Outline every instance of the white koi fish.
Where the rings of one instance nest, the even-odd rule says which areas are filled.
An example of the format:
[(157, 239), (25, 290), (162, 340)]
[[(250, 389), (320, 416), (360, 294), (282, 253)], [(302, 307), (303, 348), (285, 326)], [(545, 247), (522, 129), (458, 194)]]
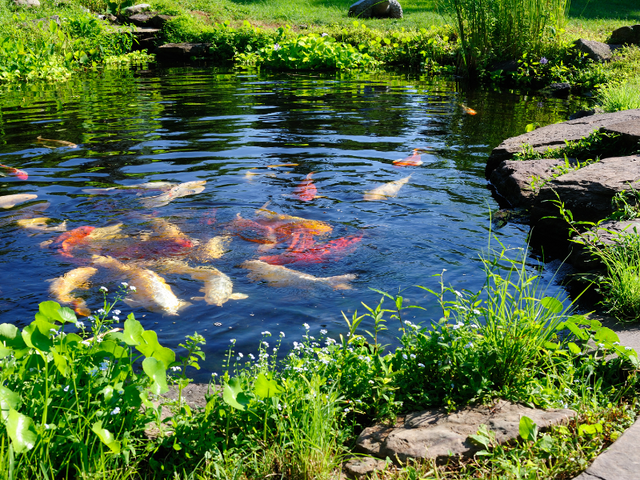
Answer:
[(0, 208), (4, 208), (6, 209), (11, 208), (18, 204), (26, 202), (34, 199), (38, 196), (34, 194), (13, 194), (11, 195), (0, 196)]
[(63, 232), (67, 231), (67, 227), (66, 220), (56, 226), (48, 226), (48, 223), (51, 219), (47, 217), (36, 217), (38, 218), (25, 219), (21, 219), (17, 221), (17, 225), (23, 228), (33, 230), (44, 231), (59, 232)]
[(389, 182), (373, 189), (365, 193), (364, 198), (365, 201), (369, 201), (382, 200), (392, 197), (396, 197), (401, 187), (409, 181), (411, 177), (411, 175), (403, 178), (395, 181)]
[(142, 199), (141, 202), (146, 208), (157, 208), (163, 206), (178, 198), (199, 193), (205, 189), (206, 180), (194, 181), (182, 183), (173, 187), (166, 192), (158, 196)]
[(266, 280), (270, 286), (277, 287), (311, 288), (318, 285), (325, 285), (337, 290), (351, 289), (350, 281), (356, 278), (356, 274), (348, 274), (330, 277), (318, 277), (278, 265), (272, 265), (259, 260), (249, 260), (242, 263), (240, 267), (250, 270), (249, 278), (255, 281)]

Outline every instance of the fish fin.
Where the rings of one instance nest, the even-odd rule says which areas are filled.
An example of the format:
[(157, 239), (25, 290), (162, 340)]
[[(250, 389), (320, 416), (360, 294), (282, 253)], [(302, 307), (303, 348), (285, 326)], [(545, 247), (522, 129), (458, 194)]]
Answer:
[(248, 298), (248, 295), (240, 293), (232, 293), (229, 298), (235, 300), (239, 300)]
[(353, 289), (349, 282), (357, 277), (355, 274), (346, 274), (344, 275), (330, 277), (325, 279), (327, 284), (331, 286), (335, 290), (342, 290)]

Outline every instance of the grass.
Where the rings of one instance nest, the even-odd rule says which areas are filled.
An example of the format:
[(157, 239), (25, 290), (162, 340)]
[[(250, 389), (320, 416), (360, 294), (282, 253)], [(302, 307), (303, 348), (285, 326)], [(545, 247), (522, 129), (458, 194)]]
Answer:
[(601, 89), (598, 94), (598, 106), (605, 112), (613, 112), (632, 109), (636, 109), (640, 108), (640, 80), (636, 77), (627, 79), (621, 83), (616, 83), (607, 85)]
[[(0, 325), (0, 399), (3, 409), (0, 425), (0, 464), (6, 478), (138, 478), (260, 479), (276, 476), (285, 479), (334, 479), (361, 428), (377, 421), (393, 419), (397, 414), (429, 407), (443, 407), (450, 410), (499, 398), (544, 407), (570, 407), (581, 413), (576, 422), (541, 436), (532, 424), (524, 441), (500, 447), (486, 429), (473, 436), (485, 446), (483, 453), (466, 462), (451, 461), (447, 466), (409, 465), (388, 468), (373, 478), (418, 478), (430, 468), (441, 478), (493, 478), (522, 470), (538, 476), (575, 474), (635, 417), (634, 390), (637, 355), (620, 345), (616, 333), (564, 307), (560, 299), (545, 295), (539, 275), (522, 261), (522, 254), (501, 248), (485, 257), (486, 286), (478, 292), (458, 291), (446, 286), (441, 275), (440, 290), (430, 290), (442, 307), (441, 319), (424, 318), (421, 325), (404, 320), (406, 310), (420, 311), (401, 297), (383, 293), (379, 304), (345, 319), (349, 332), (335, 340), (305, 324), (302, 340), (279, 361), (283, 333), (264, 332), (256, 352), (238, 352), (232, 339), (220, 376), (213, 376), (205, 410), (192, 410), (180, 400), (152, 403), (153, 396), (167, 391), (169, 382), (177, 384), (179, 392), (188, 384), (187, 371), (205, 356), (199, 346), (206, 340), (197, 334), (187, 337), (182, 358), (159, 344), (154, 331), (146, 331), (130, 314), (118, 332), (112, 328), (120, 323), (120, 312), (108, 300), (87, 327), (78, 322), (73, 311), (50, 301), (42, 303), (33, 323), (21, 329), (7, 324)], [(378, 334), (389, 327), (399, 328), (401, 347), (392, 349), (378, 343)], [(160, 435), (151, 438), (144, 433), (152, 424)], [(172, 415), (163, 420), (159, 408), (169, 408)], [(117, 292), (116, 301), (126, 292)]]

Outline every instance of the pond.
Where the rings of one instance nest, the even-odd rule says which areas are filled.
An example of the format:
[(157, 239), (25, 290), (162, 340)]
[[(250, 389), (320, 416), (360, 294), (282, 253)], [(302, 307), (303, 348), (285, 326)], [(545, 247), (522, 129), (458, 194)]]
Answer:
[[(125, 271), (96, 264), (94, 255), (114, 255), (127, 264), (163, 259), (149, 268), (165, 280), (183, 304), (175, 316), (134, 305), (133, 312), (145, 327), (157, 330), (161, 343), (174, 348), (194, 330), (206, 337), (207, 358), (200, 380), (216, 369), (233, 338), (238, 352), (255, 352), (263, 331), (285, 334), (284, 347), (301, 338), (306, 322), (314, 335), (323, 328), (334, 338), (347, 330), (342, 315), (364, 310), (360, 301), (375, 307), (381, 296), (370, 288), (401, 294), (411, 303), (427, 309), (410, 315), (420, 322), (440, 316), (436, 299), (414, 285), (437, 286), (438, 276), (445, 268), (444, 281), (458, 289), (479, 290), (484, 279), (479, 258), (493, 233), (505, 246), (524, 247), (528, 228), (517, 223), (491, 224), (489, 215), (499, 210), (483, 174), (489, 150), (508, 137), (523, 133), (528, 123), (546, 124), (561, 121), (580, 108), (575, 101), (529, 96), (510, 91), (466, 90), (452, 79), (393, 73), (328, 76), (316, 74), (246, 74), (208, 69), (166, 69), (91, 73), (60, 85), (18, 87), (0, 95), (0, 163), (27, 171), (27, 180), (10, 174), (0, 180), (0, 195), (31, 193), (38, 198), (0, 211), (0, 320), (22, 326), (32, 320), (39, 302), (49, 299), (50, 281), (76, 269), (93, 265), (97, 273), (75, 293), (93, 311), (102, 305), (101, 285), (113, 292), (126, 277)], [(283, 266), (316, 277), (353, 276), (330, 284), (310, 281), (283, 285), (268, 281), (246, 268), (246, 261), (267, 257), (281, 259), (311, 249), (324, 253), (314, 260)], [(203, 277), (166, 267), (184, 260), (194, 269), (215, 267), (233, 282), (233, 291), (247, 296), (216, 306), (202, 301)], [(27, 230), (18, 221), (48, 216), (47, 228), (115, 227), (116, 234), (102, 238), (99, 247), (67, 249), (59, 231)], [(275, 222), (272, 213), (313, 220), (332, 229), (320, 236)], [(169, 197), (163, 184), (122, 189), (150, 182), (181, 183), (207, 181), (189, 195)], [(224, 256), (204, 259), (194, 251), (215, 237), (224, 239)], [(396, 196), (364, 196), (374, 188), (398, 180)], [(411, 156), (418, 147), (422, 164), (398, 166), (393, 161)], [(389, 324), (384, 343), (392, 342), (398, 326)], [(264, 225), (279, 243), (264, 243)], [(123, 318), (133, 309), (120, 303)], [(477, 111), (475, 116), (464, 111), (465, 105)], [(166, 232), (179, 232), (180, 241)]]

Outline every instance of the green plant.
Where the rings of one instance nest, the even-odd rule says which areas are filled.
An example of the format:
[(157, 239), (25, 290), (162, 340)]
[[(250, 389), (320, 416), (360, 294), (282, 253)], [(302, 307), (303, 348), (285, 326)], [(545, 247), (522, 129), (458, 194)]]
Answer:
[[(535, 151), (529, 144), (523, 144), (521, 152), (514, 154), (514, 160), (525, 160), (551, 158), (574, 158), (579, 160), (592, 162), (595, 160), (589, 160), (603, 155), (610, 156), (617, 154), (624, 154), (628, 149), (620, 143), (620, 135), (613, 133), (601, 132), (597, 130), (587, 136), (575, 141), (569, 141), (565, 140), (565, 147), (549, 148), (543, 151)], [(586, 162), (581, 164), (586, 167)]]
[(612, 83), (604, 86), (600, 89), (597, 95), (598, 105), (604, 112), (614, 112), (624, 110), (640, 108), (640, 80), (637, 78), (630, 78), (624, 81)]
[(552, 167), (552, 173), (549, 177), (543, 178), (535, 175), (531, 177), (530, 188), (531, 190), (536, 191), (552, 180), (572, 171), (574, 171), (583, 168), (588, 165), (596, 163), (601, 159), (597, 158), (593, 159), (588, 159), (584, 161), (570, 161), (566, 154), (564, 157), (564, 164)]

